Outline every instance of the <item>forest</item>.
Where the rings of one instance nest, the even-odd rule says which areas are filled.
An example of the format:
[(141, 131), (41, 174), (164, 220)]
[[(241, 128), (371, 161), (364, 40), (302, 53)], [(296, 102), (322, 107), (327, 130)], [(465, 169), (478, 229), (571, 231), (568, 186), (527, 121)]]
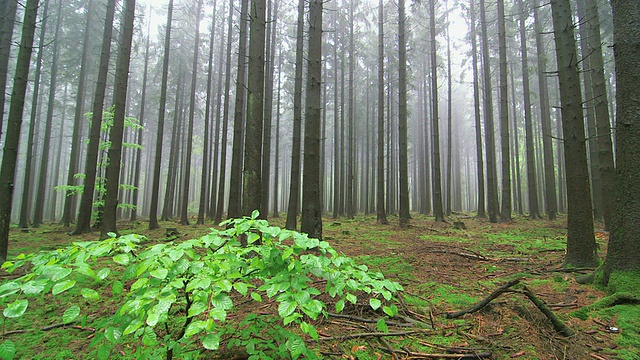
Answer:
[(261, 359), (282, 358), (415, 359), (419, 358), (640, 359), (640, 86), (640, 5), (637, 0), (399, 0), (2, 0), (0, 7), (0, 241), (0, 306), (3, 310), (0, 358), (208, 358)]

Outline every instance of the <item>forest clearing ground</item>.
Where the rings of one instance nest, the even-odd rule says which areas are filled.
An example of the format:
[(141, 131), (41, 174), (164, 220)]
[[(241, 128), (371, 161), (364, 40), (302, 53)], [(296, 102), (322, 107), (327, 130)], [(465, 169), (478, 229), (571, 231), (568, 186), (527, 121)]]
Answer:
[[(635, 359), (636, 336), (622, 345), (618, 338), (631, 329), (621, 328), (621, 335), (606, 330), (607, 325), (618, 326), (615, 311), (591, 313), (586, 320), (570, 316), (571, 312), (593, 303), (606, 294), (591, 286), (578, 284), (575, 279), (576, 273), (557, 271), (562, 264), (566, 242), (565, 217), (557, 221), (533, 220), (516, 216), (512, 224), (493, 224), (461, 214), (449, 219), (464, 222), (467, 230), (454, 229), (452, 223), (435, 223), (432, 218), (415, 214), (409, 228), (401, 229), (396, 218), (390, 217), (390, 225), (376, 225), (374, 216), (361, 216), (351, 219), (324, 219), (324, 238), (336, 249), (403, 285), (405, 310), (434, 328), (425, 331), (393, 337), (368, 337), (352, 340), (344, 337), (356, 333), (376, 333), (376, 323), (361, 322), (358, 318), (378, 316), (359, 304), (344, 309), (349, 318), (330, 317), (315, 324), (322, 336), (333, 337), (334, 341), (321, 341), (316, 348), (328, 358), (376, 359), (409, 358), (403, 349), (413, 352), (414, 359), (419, 354), (445, 353), (449, 351), (475, 349), (475, 353), (490, 352), (493, 359)], [(521, 293), (504, 293), (479, 312), (448, 320), (445, 313), (470, 307), (512, 279), (519, 279), (552, 309), (577, 335), (565, 339), (553, 329), (549, 320)], [(13, 229), (10, 256), (42, 249), (49, 250), (65, 246), (71, 239), (56, 225), (49, 225), (26, 233)], [(29, 353), (35, 357), (46, 354), (47, 343), (60, 336), (80, 336), (66, 343), (70, 354), (81, 354), (87, 334), (79, 330), (55, 329), (36, 339), (27, 340), (28, 333), (12, 335), (11, 339), (17, 342), (21, 340), (38, 344)], [(147, 231), (145, 222), (135, 224), (121, 223), (121, 233), (141, 233), (153, 241), (166, 241), (165, 227), (176, 227), (180, 233), (179, 239), (197, 238), (207, 232), (208, 226), (182, 226), (164, 223), (161, 229)], [(601, 259), (606, 252), (607, 233), (597, 232)], [(52, 312), (61, 305), (43, 300), (44, 312)], [(71, 241), (95, 240), (97, 233), (72, 238)], [(389, 332), (404, 332), (411, 329), (393, 325), (390, 319)], [(99, 313), (115, 310), (114, 304), (106, 304)], [(271, 219), (271, 225), (283, 226), (284, 219)], [(261, 311), (272, 312), (267, 301)], [(239, 306), (237, 312), (256, 310)], [(637, 305), (630, 314), (638, 315)], [(392, 356), (389, 349), (397, 351)]]

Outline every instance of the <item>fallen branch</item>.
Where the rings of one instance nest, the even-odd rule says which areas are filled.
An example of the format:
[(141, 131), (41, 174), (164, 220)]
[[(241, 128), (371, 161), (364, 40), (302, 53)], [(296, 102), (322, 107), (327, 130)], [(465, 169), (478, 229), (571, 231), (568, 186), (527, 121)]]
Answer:
[[(393, 350), (393, 352), (405, 355), (411, 358), (417, 359), (421, 358), (430, 359), (477, 359), (492, 358), (492, 352), (468, 353), (434, 353), (434, 354), (418, 352), (414, 352), (406, 350)], [(381, 350), (387, 352), (390, 350), (380, 347), (378, 348)]]
[[(377, 323), (378, 321), (379, 320), (363, 318), (350, 315), (338, 314), (332, 313), (328, 313), (329, 318), (330, 317), (346, 319), (354, 321), (362, 322), (367, 323)], [(413, 327), (414, 325), (413, 323), (409, 322), (405, 323), (401, 323), (390, 321), (386, 321), (386, 324), (391, 326), (404, 327)], [(404, 320), (407, 321), (406, 317)], [(419, 322), (415, 320), (414, 320), (412, 321)]]
[(575, 333), (564, 324), (553, 312), (550, 308), (529, 289), (525, 285), (522, 291), (536, 306), (552, 323), (555, 330), (562, 335), (566, 337), (572, 337)]
[(71, 326), (79, 321), (77, 320), (66, 323), (58, 323), (43, 327), (39, 330), (46, 331), (48, 331), (54, 329), (62, 327), (66, 327)]
[[(379, 332), (359, 333), (341, 336), (331, 337), (321, 337), (316, 341), (326, 341), (343, 340), (347, 340), (368, 337), (384, 337), (403, 336), (413, 334), (421, 332), (417, 330), (412, 331), (394, 332), (383, 333)], [(313, 339), (308, 341), (314, 341)]]
[(489, 304), (493, 300), (499, 296), (513, 286), (519, 283), (520, 279), (514, 279), (503, 285), (497, 289), (492, 293), (484, 299), (475, 305), (469, 308), (460, 311), (454, 312), (447, 312), (446, 317), (451, 319), (460, 317), (466, 314), (477, 312)]

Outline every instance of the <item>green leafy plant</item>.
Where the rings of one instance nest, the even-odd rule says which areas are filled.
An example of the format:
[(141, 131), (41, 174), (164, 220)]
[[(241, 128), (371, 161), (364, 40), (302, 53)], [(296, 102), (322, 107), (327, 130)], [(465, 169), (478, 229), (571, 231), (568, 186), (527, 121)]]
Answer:
[[(66, 324), (82, 317), (81, 298), (98, 301), (102, 295), (94, 287), (78, 285), (96, 283), (117, 275), (103, 260), (108, 257), (123, 270), (113, 282), (110, 293), (124, 295), (124, 301), (93, 338), (92, 346), (98, 346), (98, 358), (108, 358), (114, 344), (127, 343), (136, 346), (136, 357), (196, 358), (205, 352), (218, 350), (223, 342), (226, 348), (240, 347), (249, 354), (251, 359), (318, 357), (307, 345), (302, 336), (318, 339), (318, 333), (310, 321), (334, 311), (340, 313), (348, 302), (356, 304), (361, 296), (375, 310), (381, 308), (388, 317), (397, 315), (397, 307), (391, 302), (402, 286), (384, 278), (382, 274), (372, 272), (364, 265), (358, 265), (350, 258), (341, 255), (326, 242), (311, 238), (306, 235), (272, 226), (263, 220), (257, 220), (257, 211), (249, 218), (235, 219), (225, 222), (226, 230), (214, 230), (198, 239), (144, 246), (144, 238), (138, 235), (115, 236), (99, 242), (77, 242), (65, 249), (20, 256), (13, 262), (7, 262), (2, 266), (10, 273), (23, 266), (30, 266), (28, 274), (0, 285), (0, 301), (5, 321), (23, 316), (29, 307), (29, 298), (48, 293), (56, 296), (76, 287), (81, 287), (76, 304), (72, 302), (61, 317)], [(262, 303), (266, 298), (277, 303), (277, 315), (249, 314), (241, 321), (230, 321), (228, 315), (242, 302)], [(16, 349), (11, 342), (6, 342), (0, 346), (0, 352), (10, 353)], [(332, 310), (319, 296), (324, 293), (336, 300)], [(387, 328), (383, 318), (378, 323), (378, 329), (385, 332)], [(240, 238), (246, 239), (248, 246), (242, 248)]]

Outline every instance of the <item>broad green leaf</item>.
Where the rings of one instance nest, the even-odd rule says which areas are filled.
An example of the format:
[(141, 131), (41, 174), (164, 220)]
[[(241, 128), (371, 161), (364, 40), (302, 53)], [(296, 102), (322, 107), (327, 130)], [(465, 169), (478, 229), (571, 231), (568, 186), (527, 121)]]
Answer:
[(214, 351), (218, 349), (220, 344), (220, 336), (219, 334), (209, 333), (202, 341), (203, 347), (209, 350), (210, 350)]
[(212, 298), (211, 303), (213, 306), (221, 308), (225, 310), (231, 309), (233, 306), (233, 302), (229, 296), (221, 293), (217, 295)]
[(72, 269), (71, 268), (67, 268), (57, 265), (55, 266), (51, 266), (46, 268), (45, 272), (50, 278), (52, 281), (56, 282), (66, 277), (72, 273)]
[(313, 339), (317, 341), (319, 336), (318, 335), (316, 328), (312, 325), (306, 322), (302, 322), (300, 325), (301, 329), (303, 333), (307, 334)]
[(179, 260), (184, 254), (184, 251), (180, 249), (176, 249), (169, 251), (168, 255), (170, 259), (174, 261), (174, 262)]
[(119, 338), (121, 337), (122, 333), (118, 328), (112, 327), (110, 327), (106, 329), (105, 333), (105, 337), (112, 343), (116, 343)]
[(250, 295), (253, 300), (257, 302), (262, 302), (262, 300), (261, 295), (255, 292), (252, 292), (251, 295)]
[(377, 324), (376, 324), (378, 331), (385, 333), (388, 333), (388, 326), (384, 318), (380, 318), (382, 319), (378, 320)]
[(103, 280), (108, 277), (108, 276), (110, 273), (110, 268), (104, 268), (100, 270), (96, 275), (99, 279)]
[(22, 316), (26, 310), (29, 304), (28, 300), (24, 299), (19, 299), (8, 305), (3, 311), (3, 315), (8, 318), (14, 318)]
[(112, 292), (114, 295), (118, 295), (122, 293), (124, 289), (123, 283), (120, 281), (117, 280), (113, 282), (112, 287)]
[(294, 248), (290, 247), (286, 249), (285, 250), (282, 255), (282, 260), (286, 260), (288, 258), (292, 255), (294, 250), (292, 249)]
[(384, 305), (383, 310), (388, 316), (393, 317), (398, 314), (398, 310), (396, 306), (397, 305), (392, 304), (389, 306), (385, 306)]
[(83, 288), (81, 291), (81, 295), (85, 298), (91, 300), (99, 300), (100, 298), (100, 294), (96, 291), (92, 289), (87, 288)]
[(198, 315), (205, 311), (208, 307), (205, 301), (197, 301), (193, 303), (192, 303), (188, 311), (187, 317), (193, 317)]
[(166, 278), (168, 274), (168, 270), (164, 268), (159, 268), (161, 269), (157, 269), (150, 272), (150, 275), (158, 279), (162, 280)]
[(46, 287), (45, 282), (35, 280), (37, 281), (30, 281), (22, 285), (21, 288), (24, 294), (31, 295), (38, 294), (44, 291), (45, 287)]
[(130, 291), (134, 291), (140, 288), (141, 288), (147, 284), (148, 284), (149, 280), (147, 277), (143, 277), (145, 278), (140, 278), (134, 282), (131, 286)]
[(63, 315), (63, 323), (68, 324), (75, 320), (80, 314), (80, 308), (78, 305), (74, 305), (65, 310), (65, 311)]
[(65, 280), (65, 281), (55, 284), (52, 289), (52, 293), (53, 295), (57, 295), (75, 286), (76, 282), (75, 280)]
[[(21, 287), (19, 283), (14, 281), (10, 281), (0, 286), (0, 297), (3, 297), (16, 293), (20, 288)], [(24, 284), (23, 287), (23, 291), (25, 291), (24, 288)]]
[(340, 299), (336, 304), (335, 309), (336, 307), (336, 313), (341, 313), (345, 306), (345, 302), (344, 299)]
[(305, 343), (303, 339), (296, 335), (292, 335), (286, 342), (286, 346), (291, 354), (292, 359), (296, 359), (306, 352), (307, 350)]
[(15, 344), (11, 341), (7, 340), (0, 344), (0, 359), (7, 360), (12, 360), (15, 358), (16, 352), (16, 348)]
[(205, 325), (205, 322), (200, 320), (196, 320), (196, 321), (191, 322), (187, 327), (185, 331), (184, 338), (189, 338), (203, 330)]
[(256, 209), (255, 211), (254, 209), (251, 215), (252, 220), (253, 219), (257, 219), (260, 213), (259, 214), (259, 210)]
[(220, 321), (225, 321), (226, 319), (227, 313), (224, 309), (216, 307), (209, 311), (209, 317), (215, 320)]
[(123, 333), (123, 335), (127, 335), (133, 333), (139, 329), (144, 323), (141, 319), (135, 318), (134, 318), (125, 329)]
[(298, 313), (294, 313), (286, 317), (284, 317), (283, 322), (284, 326), (288, 325), (295, 320), (304, 317), (300, 314)]
[(278, 312), (280, 317), (284, 318), (292, 314), (295, 310), (297, 306), (297, 303), (293, 301), (287, 301), (289, 300), (281, 302), (278, 308)]
[(234, 289), (239, 293), (244, 296), (246, 296), (248, 289), (248, 287), (246, 283), (241, 282), (237, 282), (233, 284)]
[(159, 321), (160, 317), (160, 316), (157, 312), (149, 311), (148, 314), (146, 322), (148, 326), (153, 327), (157, 325)]
[(248, 244), (252, 244), (260, 239), (260, 235), (255, 233), (248, 233), (247, 238), (247, 242)]
[(381, 305), (382, 304), (381, 301), (376, 298), (370, 298), (369, 303), (371, 307), (373, 310), (377, 310)]
[(124, 254), (119, 254), (114, 256), (113, 259), (113, 261), (121, 265), (127, 265), (130, 261), (130, 255), (127, 253), (122, 253)]
[(351, 302), (352, 304), (356, 304), (357, 302), (357, 296), (353, 294), (349, 293), (347, 293), (346, 296), (347, 301)]

